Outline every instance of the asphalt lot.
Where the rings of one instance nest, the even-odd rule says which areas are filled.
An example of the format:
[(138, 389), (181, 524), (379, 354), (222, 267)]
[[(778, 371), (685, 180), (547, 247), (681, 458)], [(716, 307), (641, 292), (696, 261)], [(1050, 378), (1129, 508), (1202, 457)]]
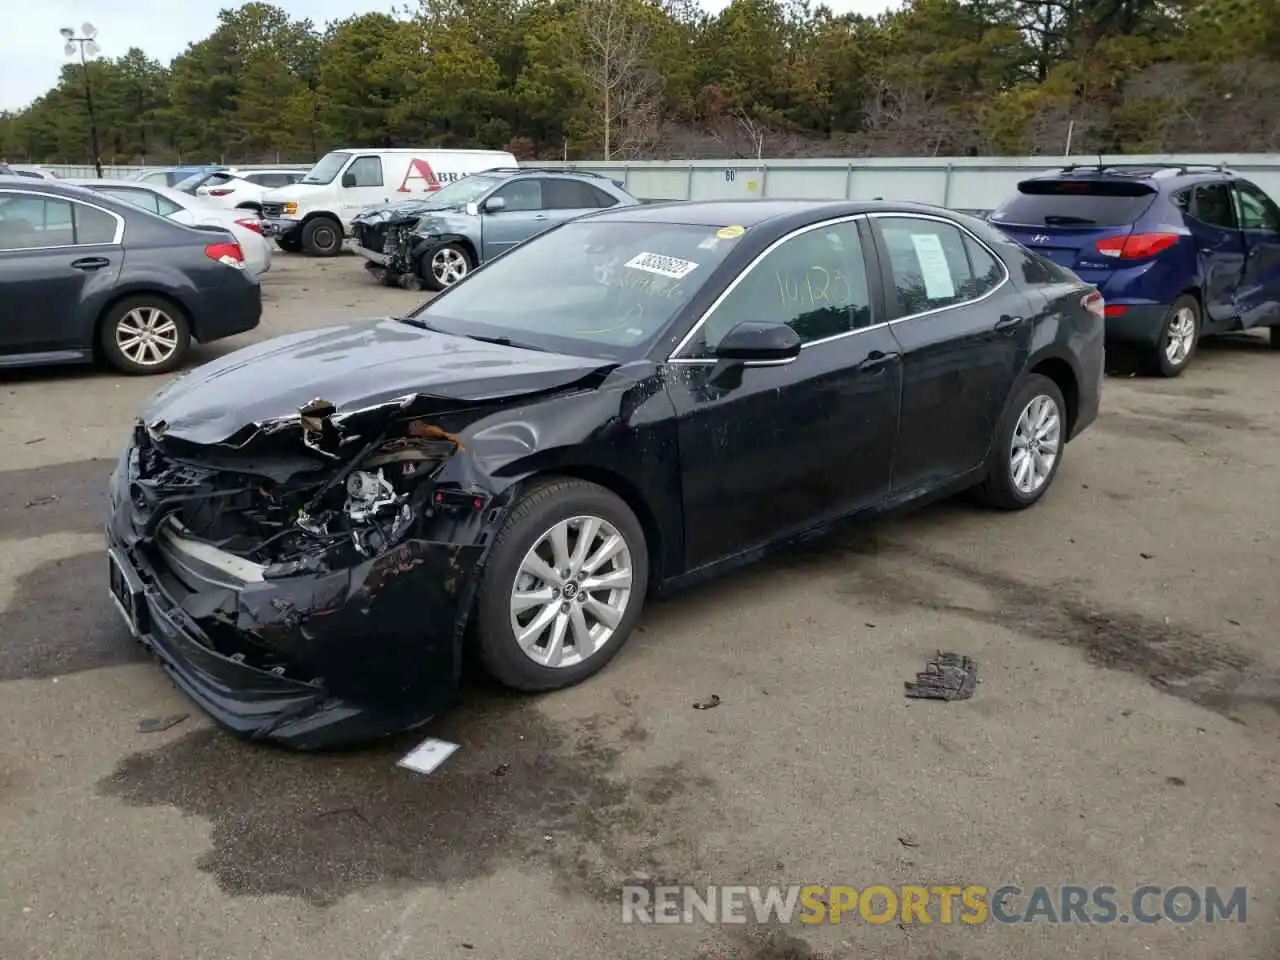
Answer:
[[(302, 756), (246, 746), (212, 729), (131, 642), (107, 598), (101, 535), (105, 479), (138, 405), (159, 383), (76, 369), (5, 373), (0, 391), (0, 957), (444, 960), (898, 958), (1274, 958), (1280, 956), (1280, 643), (1280, 358), (1259, 339), (1208, 344), (1178, 381), (1108, 377), (1101, 420), (1071, 447), (1048, 499), (1022, 515), (996, 515), (953, 501), (787, 556), (649, 608), (634, 639), (603, 674), (574, 690), (536, 698), (511, 697), (477, 684), (464, 706), (429, 731), (462, 747), (429, 778), (394, 767), (414, 740), (344, 755)], [(898, 926), (623, 926), (617, 887), (631, 876), (692, 884), (1064, 884), (1248, 886), (1246, 924)], [(280, 254), (266, 282), (268, 309), (259, 332), (201, 350), (196, 360), (281, 332), (404, 309), (422, 295), (375, 286), (352, 257), (320, 262)], [(939, 647), (976, 657), (984, 680), (971, 702), (907, 704), (901, 688)], [(141, 718), (191, 713), (165, 732), (138, 733)], [(691, 708), (716, 693), (718, 708)]]

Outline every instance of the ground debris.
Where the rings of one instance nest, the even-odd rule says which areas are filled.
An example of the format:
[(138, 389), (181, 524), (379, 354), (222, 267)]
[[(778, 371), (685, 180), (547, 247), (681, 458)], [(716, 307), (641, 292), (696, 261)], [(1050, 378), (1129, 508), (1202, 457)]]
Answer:
[(915, 681), (908, 681), (904, 684), (906, 696), (910, 698), (951, 700), (968, 699), (973, 696), (977, 680), (977, 663), (967, 656), (939, 651), (937, 655), (926, 664), (926, 669), (917, 674)]
[(695, 710), (708, 710), (719, 706), (722, 702), (720, 696), (716, 694), (712, 694), (706, 701), (696, 702), (692, 705)]
[(56, 495), (46, 495), (33, 498), (25, 503), (26, 508), (51, 504), (57, 502), (60, 498)]
[(141, 719), (137, 726), (137, 731), (141, 733), (150, 733), (161, 732), (177, 725), (187, 719), (189, 714), (181, 713), (160, 717), (149, 717)]

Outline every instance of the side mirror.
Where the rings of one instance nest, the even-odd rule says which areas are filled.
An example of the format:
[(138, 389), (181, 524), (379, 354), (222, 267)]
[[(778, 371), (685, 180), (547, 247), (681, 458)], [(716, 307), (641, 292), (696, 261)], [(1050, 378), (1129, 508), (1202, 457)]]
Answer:
[(726, 334), (715, 349), (715, 355), (718, 360), (741, 363), (750, 362), (776, 362), (793, 360), (801, 354), (802, 342), (791, 326), (777, 323), (745, 322), (737, 325)]
[(478, 216), (480, 212), (480, 208), (478, 204), (474, 202), (468, 202), (465, 206), (465, 211), (468, 216)]
[(342, 174), (341, 181), (342, 187), (347, 188), (355, 187), (357, 185), (355, 175), (350, 172)]
[(485, 201), (484, 206), (485, 211), (492, 213), (497, 212), (505, 208), (505, 199), (500, 197), (491, 197)]

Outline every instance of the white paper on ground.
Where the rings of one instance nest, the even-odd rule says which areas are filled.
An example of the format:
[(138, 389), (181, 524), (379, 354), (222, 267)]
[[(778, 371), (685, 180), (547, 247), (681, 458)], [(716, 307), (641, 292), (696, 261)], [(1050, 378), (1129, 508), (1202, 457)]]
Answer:
[(910, 235), (925, 286), (926, 296), (931, 300), (950, 299), (956, 296), (954, 283), (940, 238), (935, 233), (919, 234), (914, 233)]
[(460, 745), (432, 738), (428, 738), (398, 761), (397, 766), (409, 769), (425, 775), (431, 773), (443, 763), (451, 754), (457, 750)]

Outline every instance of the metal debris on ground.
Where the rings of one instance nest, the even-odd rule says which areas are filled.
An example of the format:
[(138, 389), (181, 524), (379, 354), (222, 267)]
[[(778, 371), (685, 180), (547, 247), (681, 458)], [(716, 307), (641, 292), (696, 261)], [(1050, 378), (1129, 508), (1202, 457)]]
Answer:
[(160, 717), (151, 717), (140, 720), (136, 730), (141, 733), (151, 733), (164, 731), (173, 727), (187, 719), (190, 714), (183, 713)]
[(697, 710), (707, 710), (718, 706), (721, 702), (721, 698), (717, 694), (712, 694), (708, 700), (701, 702), (695, 702), (692, 707)]
[(48, 495), (34, 498), (25, 503), (25, 507), (29, 508), (37, 506), (47, 505), (58, 501), (59, 497), (56, 495)]
[(918, 699), (958, 700), (972, 698), (977, 681), (977, 663), (966, 655), (940, 652), (926, 664), (926, 669), (917, 674), (915, 681), (908, 681), (904, 684), (906, 697)]
[(459, 745), (432, 738), (428, 738), (403, 757), (396, 765), (423, 774), (430, 774), (444, 762), (451, 754), (457, 750)]
[(501, 763), (492, 771), (494, 776), (501, 777), (506, 775), (509, 771), (511, 766), (510, 762), (505, 761)]

